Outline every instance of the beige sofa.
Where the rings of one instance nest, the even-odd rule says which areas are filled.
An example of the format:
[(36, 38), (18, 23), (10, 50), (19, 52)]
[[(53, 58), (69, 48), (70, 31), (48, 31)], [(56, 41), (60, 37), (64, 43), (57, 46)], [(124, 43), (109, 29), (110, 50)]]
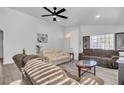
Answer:
[(64, 50), (58, 49), (46, 49), (42, 51), (42, 54), (43, 56), (48, 58), (48, 63), (55, 64), (53, 65), (58, 65), (63, 63), (68, 62), (71, 60), (70, 54), (66, 52), (62, 51)]

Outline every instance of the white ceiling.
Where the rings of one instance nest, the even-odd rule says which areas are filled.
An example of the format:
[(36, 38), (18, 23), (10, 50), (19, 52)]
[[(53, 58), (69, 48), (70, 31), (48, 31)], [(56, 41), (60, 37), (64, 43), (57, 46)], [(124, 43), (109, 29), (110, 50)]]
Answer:
[[(57, 18), (61, 21), (57, 22), (53, 22), (55, 23), (63, 26), (71, 26), (88, 25), (124, 25), (124, 8), (115, 7), (117, 8), (111, 7), (65, 7), (67, 11), (66, 11), (61, 14), (64, 15), (68, 17), (68, 19)], [(41, 15), (48, 14), (50, 13), (48, 12), (41, 7), (15, 7), (10, 9), (15, 9), (17, 10), (25, 13), (35, 17), (39, 19), (43, 19), (44, 20), (48, 22), (52, 22), (53, 24), (52, 18), (50, 17), (44, 17), (42, 18)], [(95, 17), (98, 15), (100, 15), (100, 18), (98, 19)], [(58, 10), (61, 9), (59, 6)], [(52, 9), (50, 6), (49, 8), (52, 10)]]

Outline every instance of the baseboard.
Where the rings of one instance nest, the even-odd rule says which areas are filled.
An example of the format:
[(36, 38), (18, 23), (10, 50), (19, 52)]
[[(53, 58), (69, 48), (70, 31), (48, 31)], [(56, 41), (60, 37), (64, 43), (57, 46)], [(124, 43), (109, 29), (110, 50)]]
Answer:
[(11, 61), (7, 61), (9, 62), (3, 62), (3, 64), (13, 64), (15, 62)]

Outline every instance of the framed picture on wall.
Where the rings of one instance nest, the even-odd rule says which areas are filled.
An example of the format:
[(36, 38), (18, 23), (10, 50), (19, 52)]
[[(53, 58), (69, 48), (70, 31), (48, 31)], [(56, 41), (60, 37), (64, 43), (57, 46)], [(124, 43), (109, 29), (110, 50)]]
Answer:
[(120, 33), (115, 33), (115, 49), (119, 51), (124, 51), (124, 32)]
[(40, 43), (48, 43), (48, 34), (45, 34), (37, 33), (37, 42)]

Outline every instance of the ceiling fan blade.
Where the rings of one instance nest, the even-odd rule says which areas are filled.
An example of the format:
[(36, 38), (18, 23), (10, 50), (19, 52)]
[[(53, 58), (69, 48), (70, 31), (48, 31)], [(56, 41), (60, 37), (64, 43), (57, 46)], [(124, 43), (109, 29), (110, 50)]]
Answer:
[(53, 18), (53, 21), (56, 21), (56, 18)]
[(64, 8), (60, 10), (55, 14), (59, 14), (67, 10)]
[(54, 15), (50, 14), (48, 15), (40, 15), (43, 17), (52, 16)]
[(67, 19), (68, 17), (61, 15), (57, 15), (57, 16), (62, 18)]
[(47, 7), (43, 7), (44, 9), (53, 14), (53, 12), (49, 9)]

